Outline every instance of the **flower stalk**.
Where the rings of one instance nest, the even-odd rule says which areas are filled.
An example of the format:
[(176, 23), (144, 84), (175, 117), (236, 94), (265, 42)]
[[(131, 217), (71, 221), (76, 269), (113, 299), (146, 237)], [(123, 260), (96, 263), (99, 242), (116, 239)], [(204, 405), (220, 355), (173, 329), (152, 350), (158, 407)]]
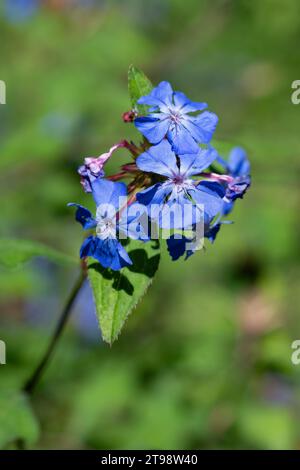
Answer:
[(46, 368), (52, 357), (54, 351), (60, 338), (72, 310), (73, 305), (86, 277), (86, 269), (87, 268), (83, 267), (78, 278), (75, 283), (70, 293), (57, 324), (52, 337), (48, 346), (45, 352), (40, 361), (35, 369), (32, 374), (26, 382), (23, 387), (23, 391), (28, 394), (31, 395), (34, 391), (40, 380)]

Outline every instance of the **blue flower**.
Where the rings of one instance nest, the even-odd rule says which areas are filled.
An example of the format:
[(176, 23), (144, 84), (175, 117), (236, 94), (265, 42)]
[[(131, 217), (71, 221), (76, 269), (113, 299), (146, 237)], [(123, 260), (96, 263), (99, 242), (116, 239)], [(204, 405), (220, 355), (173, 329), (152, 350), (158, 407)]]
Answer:
[[(173, 261), (178, 259), (185, 254), (185, 258), (186, 260), (195, 253), (196, 250), (203, 246), (197, 242), (195, 232), (187, 236), (183, 234), (171, 235), (167, 240), (167, 247), (170, 255)], [(206, 222), (204, 225), (204, 231), (203, 236), (209, 240), (212, 244), (214, 242), (222, 224), (228, 224), (232, 222), (228, 221), (223, 221), (218, 218), (214, 221), (210, 220), (210, 222), (206, 217)]]
[(118, 233), (122, 230), (127, 231), (127, 221), (123, 224), (122, 218), (118, 220), (117, 214), (119, 209), (120, 198), (126, 198), (127, 194), (127, 189), (124, 183), (116, 183), (102, 179), (97, 179), (91, 183), (92, 189), (92, 194), (97, 207), (96, 217), (94, 218), (89, 210), (78, 204), (70, 203), (69, 206), (77, 206), (75, 218), (82, 225), (84, 229), (96, 228), (96, 236), (92, 235), (85, 239), (80, 250), (80, 257), (82, 258), (90, 256), (99, 261), (104, 268), (110, 268), (113, 270), (120, 270), (121, 268), (133, 264), (126, 251), (117, 238)]
[(173, 261), (175, 261), (185, 254), (186, 254), (186, 259), (194, 253), (194, 251), (190, 250), (186, 250), (187, 243), (191, 243), (193, 239), (185, 237), (184, 235), (180, 238), (178, 238), (174, 235), (170, 235), (172, 236), (167, 239), (167, 245), (168, 251)]
[(232, 210), (234, 205), (234, 201), (238, 198), (242, 198), (249, 187), (251, 183), (250, 170), (250, 163), (247, 157), (247, 155), (244, 149), (240, 147), (234, 147), (230, 153), (229, 158), (227, 162), (218, 156), (218, 161), (222, 164), (225, 170), (231, 178), (228, 179), (225, 196), (223, 210), (223, 214), (225, 215), (229, 214)]
[(147, 138), (150, 143), (157, 144), (166, 137), (170, 143), (174, 152), (178, 155), (185, 154), (197, 153), (199, 149), (198, 143), (210, 143), (218, 121), (217, 115), (208, 111), (200, 112), (207, 108), (207, 104), (190, 101), (183, 92), (174, 92), (169, 82), (163, 81), (157, 87), (152, 90), (150, 94), (139, 99), (137, 104), (150, 105), (149, 113), (147, 116), (139, 117), (134, 120), (135, 125), (140, 132)]
[[(213, 148), (202, 149), (198, 148), (198, 154), (186, 154), (176, 157), (168, 141), (164, 140), (159, 145), (151, 147), (137, 158), (136, 163), (140, 170), (154, 174), (158, 182), (137, 194), (137, 201), (148, 207), (148, 212), (151, 219), (155, 219), (161, 228), (186, 228), (202, 220), (204, 215), (211, 218), (215, 216), (222, 208), (224, 192), (219, 184), (205, 181), (196, 181), (191, 177), (200, 173), (210, 165), (216, 159), (217, 153)], [(202, 209), (199, 205), (204, 205), (204, 214)]]

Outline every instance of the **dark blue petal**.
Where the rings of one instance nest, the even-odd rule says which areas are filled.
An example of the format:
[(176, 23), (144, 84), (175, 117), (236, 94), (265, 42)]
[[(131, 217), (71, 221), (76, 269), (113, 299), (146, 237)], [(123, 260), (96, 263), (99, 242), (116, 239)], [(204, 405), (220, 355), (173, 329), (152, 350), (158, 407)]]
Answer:
[(197, 188), (207, 192), (207, 193), (212, 194), (214, 195), (215, 193), (221, 198), (223, 198), (225, 195), (225, 189), (223, 185), (217, 182), (203, 180), (198, 184)]
[(158, 183), (136, 194), (137, 201), (142, 204), (146, 206), (148, 206), (152, 204), (158, 204), (158, 205), (162, 204), (166, 196), (171, 192), (172, 188), (171, 186), (167, 187), (161, 184), (162, 183)]
[(68, 206), (73, 206), (77, 207), (77, 209), (75, 215), (75, 219), (82, 225), (84, 229), (89, 229), (94, 228), (97, 224), (90, 211), (84, 207), (78, 204), (74, 203), (69, 203)]
[(92, 257), (93, 257), (95, 249), (96, 243), (96, 238), (92, 236), (88, 236), (84, 241), (80, 249), (80, 258), (84, 258), (89, 256)]
[(185, 254), (186, 244), (186, 243), (190, 241), (186, 237), (182, 236), (181, 238), (176, 238), (173, 234), (171, 237), (167, 239), (167, 245), (168, 251), (173, 261), (174, 261), (178, 259)]
[(118, 242), (117, 247), (117, 255), (115, 256), (111, 265), (111, 269), (115, 270), (119, 270), (126, 266), (132, 265), (133, 264), (130, 258), (125, 249), (120, 242)]
[(219, 231), (221, 226), (221, 223), (217, 223), (210, 227), (209, 227), (207, 231), (205, 231), (205, 237), (212, 243), (214, 242)]
[(181, 238), (177, 238), (173, 235), (168, 239), (167, 240), (167, 245), (169, 253), (173, 261), (177, 260), (178, 259), (185, 254), (186, 256), (185, 258), (186, 260), (195, 253), (195, 250), (187, 249), (187, 244), (191, 243), (192, 241), (193, 240), (183, 236)]
[(97, 238), (96, 242), (96, 246), (92, 256), (99, 261), (101, 265), (105, 268), (109, 268), (115, 270), (120, 270), (122, 267), (133, 264), (129, 257), (126, 251), (117, 239), (109, 238), (102, 240)]

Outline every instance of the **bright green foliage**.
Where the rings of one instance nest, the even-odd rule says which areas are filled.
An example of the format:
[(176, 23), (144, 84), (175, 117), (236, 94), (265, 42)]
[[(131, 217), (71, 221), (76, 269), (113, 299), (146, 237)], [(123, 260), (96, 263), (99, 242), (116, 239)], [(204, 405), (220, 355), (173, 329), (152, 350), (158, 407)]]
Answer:
[(151, 283), (158, 268), (160, 258), (158, 242), (150, 242), (143, 244), (139, 241), (130, 240), (126, 248), (133, 263), (132, 267), (124, 268), (120, 271), (114, 271), (103, 268), (99, 263), (92, 259), (89, 262), (88, 274), (93, 292), (97, 315), (101, 330), (103, 339), (110, 344), (116, 340), (128, 316), (145, 293)]
[[(220, 115), (215, 146), (224, 153), (219, 141), (245, 146), (253, 163), (253, 187), (242, 204), (236, 204), (233, 227), (222, 227), (222, 238), (198, 256), (174, 266), (167, 253), (162, 253), (157, 279), (129, 321), (122, 339), (109, 348), (90, 341), (72, 321), (45, 375), (42, 388), (35, 396), (35, 403), (43, 428), (43, 440), (29, 448), (115, 449), (144, 448), (152, 449), (263, 448), (299, 448), (300, 429), (297, 411), (300, 406), (300, 367), (291, 363), (291, 341), (300, 338), (299, 315), (300, 294), (299, 207), (300, 105), (291, 104), (291, 82), (299, 78), (300, 48), (296, 46), (300, 24), (300, 0), (262, 1), (218, 2), (129, 0), (125, 2), (106, 2), (107, 7), (99, 11), (59, 12), (45, 8), (28, 23), (9, 25), (1, 18), (2, 55), (0, 79), (7, 81), (7, 106), (0, 106), (1, 128), (1, 219), (3, 236), (41, 240), (63, 252), (77, 254), (82, 238), (82, 231), (74, 225), (74, 213), (64, 205), (69, 201), (89, 202), (79, 184), (76, 169), (84, 157), (105, 152), (121, 138), (136, 140), (137, 130), (116, 118), (129, 108), (126, 86), (126, 71), (130, 63), (136, 63), (149, 73), (154, 84), (166, 79), (193, 99), (207, 101), (210, 110)], [(27, 265), (25, 269), (0, 271), (1, 295), (0, 336), (7, 344), (7, 364), (0, 367), (0, 389), (9, 384), (14, 388), (28, 377), (47, 343), (54, 318), (50, 314), (45, 328), (24, 322), (25, 315), (36, 298), (62, 305), (73, 279), (65, 267), (57, 266), (57, 277), (42, 269)], [(115, 172), (121, 163), (129, 162), (125, 149), (108, 162), (107, 174)], [(86, 324), (94, 314), (86, 310)]]
[(142, 105), (138, 105), (137, 102), (139, 98), (146, 95), (150, 92), (153, 87), (151, 82), (145, 74), (139, 69), (131, 65), (128, 72), (128, 86), (131, 103), (132, 107), (137, 109), (139, 114), (147, 114), (147, 106)]

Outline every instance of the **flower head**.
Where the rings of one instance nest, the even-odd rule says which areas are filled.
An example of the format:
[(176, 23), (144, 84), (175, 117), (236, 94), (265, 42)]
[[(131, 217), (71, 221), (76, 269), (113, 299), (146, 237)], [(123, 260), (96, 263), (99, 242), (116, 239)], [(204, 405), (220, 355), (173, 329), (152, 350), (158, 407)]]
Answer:
[[(204, 149), (199, 148), (197, 154), (185, 154), (178, 157), (173, 152), (170, 144), (165, 140), (158, 145), (151, 147), (137, 158), (136, 163), (139, 169), (145, 172), (150, 172), (157, 175), (158, 182), (137, 194), (137, 200), (149, 208), (149, 214), (152, 219), (156, 219), (159, 225), (163, 228), (185, 228), (200, 221), (205, 214), (211, 218), (215, 216), (221, 209), (222, 205), (222, 196), (219, 192), (215, 191), (216, 188), (204, 181), (194, 180), (192, 177), (207, 168), (213, 161), (217, 155), (216, 151), (212, 148)], [(204, 207), (204, 215), (202, 209), (202, 204)]]
[(240, 147), (235, 147), (230, 151), (228, 162), (227, 162), (221, 158), (218, 158), (219, 162), (223, 165), (224, 169), (228, 174), (227, 181), (225, 197), (223, 209), (223, 214), (226, 215), (230, 213), (233, 209), (234, 201), (238, 198), (242, 198), (248, 189), (251, 183), (250, 170), (250, 163), (247, 157), (247, 155), (244, 149)]
[[(104, 268), (118, 270), (133, 263), (120, 240), (128, 238), (144, 241), (161, 237), (167, 239), (168, 250), (173, 260), (183, 256), (187, 259), (203, 246), (204, 237), (213, 243), (223, 224), (232, 222), (223, 219), (232, 209), (237, 198), (242, 198), (250, 185), (250, 165), (245, 151), (238, 147), (232, 149), (228, 161), (223, 160), (210, 144), (218, 119), (215, 114), (206, 110), (208, 104), (201, 102), (191, 102), (184, 93), (173, 90), (169, 82), (163, 81), (149, 93), (136, 101), (136, 97), (132, 96), (133, 110), (123, 114), (124, 122), (132, 122), (145, 138), (138, 144), (123, 140), (98, 157), (87, 157), (78, 171), (81, 176), (81, 182), (85, 191), (92, 193), (96, 206), (96, 213), (94, 217), (89, 210), (78, 204), (70, 203), (77, 208), (75, 216), (84, 229), (95, 231), (83, 241), (80, 251), (81, 258), (89, 256), (98, 260)], [(116, 173), (105, 177), (103, 167), (115, 150), (123, 146), (131, 153), (131, 160), (121, 165)], [(211, 172), (211, 165), (215, 161), (223, 167)], [(138, 115), (138, 109), (148, 109), (145, 116)], [(127, 186), (119, 181), (124, 179), (129, 180)], [(120, 204), (120, 198), (125, 199)]]
[(96, 235), (92, 235), (85, 239), (80, 250), (80, 257), (83, 258), (89, 256), (94, 258), (100, 262), (103, 267), (118, 270), (125, 266), (133, 264), (126, 251), (118, 239), (117, 235), (119, 231), (125, 228), (122, 223), (122, 219), (118, 218), (119, 206), (120, 198), (125, 198), (127, 194), (127, 189), (124, 183), (116, 183), (102, 179), (97, 179), (91, 183), (92, 189), (92, 194), (97, 207), (96, 215), (94, 218), (90, 211), (78, 204), (72, 203), (68, 205), (77, 207), (75, 218), (80, 222), (84, 229), (90, 229), (95, 228)]
[(150, 94), (139, 99), (137, 103), (150, 106), (149, 113), (147, 116), (137, 117), (134, 121), (136, 128), (153, 144), (157, 144), (166, 137), (170, 143), (174, 152), (178, 155), (184, 154), (197, 153), (199, 149), (198, 143), (209, 143), (217, 124), (218, 120), (217, 116), (209, 111), (199, 112), (207, 108), (207, 103), (193, 102), (188, 99), (184, 93), (175, 91), (174, 92), (169, 82), (163, 81), (157, 87), (152, 90)]
[[(179, 235), (171, 235), (167, 240), (167, 245), (168, 251), (173, 261), (178, 259), (185, 254), (185, 258), (186, 260), (196, 252), (199, 248), (199, 239), (197, 244), (197, 238), (196, 229), (194, 226), (194, 230), (188, 235), (183, 234)], [(210, 220), (206, 217), (205, 219), (203, 236), (208, 239), (213, 244), (220, 229), (222, 224), (230, 224), (233, 222), (221, 220), (219, 216), (214, 222), (212, 219)], [(200, 243), (200, 247), (202, 247), (204, 243)]]

